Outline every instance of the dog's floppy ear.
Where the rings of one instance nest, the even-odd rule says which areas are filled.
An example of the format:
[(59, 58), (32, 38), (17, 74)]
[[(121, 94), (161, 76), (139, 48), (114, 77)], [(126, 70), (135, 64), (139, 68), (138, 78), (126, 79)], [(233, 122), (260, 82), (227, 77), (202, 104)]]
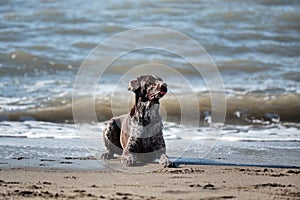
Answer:
[(134, 79), (130, 81), (128, 86), (128, 90), (134, 92), (140, 87), (140, 82), (138, 80)]

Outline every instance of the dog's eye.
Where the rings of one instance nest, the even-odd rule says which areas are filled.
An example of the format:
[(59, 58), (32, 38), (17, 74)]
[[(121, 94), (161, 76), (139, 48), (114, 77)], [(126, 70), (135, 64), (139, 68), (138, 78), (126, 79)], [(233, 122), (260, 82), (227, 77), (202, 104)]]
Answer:
[(151, 88), (154, 88), (156, 86), (154, 85), (156, 84), (153, 83), (149, 84), (150, 89)]

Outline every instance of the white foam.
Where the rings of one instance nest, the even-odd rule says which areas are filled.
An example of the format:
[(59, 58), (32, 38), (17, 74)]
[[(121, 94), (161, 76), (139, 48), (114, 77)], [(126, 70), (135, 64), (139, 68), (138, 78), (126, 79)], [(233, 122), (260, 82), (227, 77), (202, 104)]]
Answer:
[(55, 138), (59, 139), (74, 138), (79, 138), (79, 137), (76, 133), (73, 125), (67, 124), (60, 124), (48, 122), (30, 121), (21, 122), (3, 121), (5, 122), (0, 122), (0, 136), (3, 137), (15, 137), (36, 138)]
[[(167, 140), (215, 140), (233, 142), (300, 142), (300, 132), (299, 125), (295, 124), (292, 126), (284, 126), (280, 124), (264, 126), (244, 125), (246, 126), (235, 126), (231, 125), (225, 126), (219, 135), (218, 132), (215, 128), (205, 127), (187, 127), (173, 123), (166, 122), (164, 125), (164, 138)], [(73, 124), (61, 124), (48, 122), (34, 121), (16, 122), (8, 121), (0, 122), (0, 137), (48, 138), (61, 139), (68, 139), (66, 138), (75, 139), (91, 139), (93, 138), (102, 139), (102, 131), (106, 123), (88, 124), (84, 124), (84, 128), (89, 131), (82, 135), (78, 132)]]
[(219, 140), (228, 141), (237, 141), (258, 142), (290, 142), (288, 141), (295, 142), (299, 142), (300, 140), (300, 129), (296, 127), (288, 127), (278, 124), (276, 125), (262, 126), (258, 127), (254, 126), (228, 126), (227, 129), (223, 130)]

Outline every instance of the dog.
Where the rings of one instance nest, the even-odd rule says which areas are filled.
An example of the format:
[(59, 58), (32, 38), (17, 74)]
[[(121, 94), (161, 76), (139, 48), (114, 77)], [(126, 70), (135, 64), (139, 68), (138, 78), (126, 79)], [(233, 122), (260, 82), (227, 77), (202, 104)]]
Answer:
[(167, 92), (167, 85), (161, 78), (151, 75), (144, 75), (130, 81), (127, 89), (135, 93), (135, 103), (129, 114), (125, 114), (120, 116), (114, 117), (109, 121), (103, 131), (104, 143), (108, 151), (102, 155), (102, 159), (110, 159), (114, 158), (114, 154), (118, 154), (121, 155), (121, 162), (126, 166), (131, 166), (136, 165), (138, 161), (145, 163), (159, 159), (159, 163), (164, 167), (174, 167), (174, 163), (170, 161), (166, 153), (166, 148), (165, 141), (163, 137), (163, 125), (162, 118), (159, 112), (159, 107), (160, 105), (159, 101)]

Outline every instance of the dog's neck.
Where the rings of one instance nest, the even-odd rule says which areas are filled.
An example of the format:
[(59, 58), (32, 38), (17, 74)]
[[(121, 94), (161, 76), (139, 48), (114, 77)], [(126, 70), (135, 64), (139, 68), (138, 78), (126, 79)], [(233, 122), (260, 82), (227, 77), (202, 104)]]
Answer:
[(143, 101), (142, 97), (138, 98), (137, 97), (135, 105), (131, 110), (130, 115), (133, 119), (133, 120), (137, 121), (138, 124), (142, 126), (146, 126), (158, 120), (160, 120), (159, 108), (159, 104), (158, 100), (156, 101)]

